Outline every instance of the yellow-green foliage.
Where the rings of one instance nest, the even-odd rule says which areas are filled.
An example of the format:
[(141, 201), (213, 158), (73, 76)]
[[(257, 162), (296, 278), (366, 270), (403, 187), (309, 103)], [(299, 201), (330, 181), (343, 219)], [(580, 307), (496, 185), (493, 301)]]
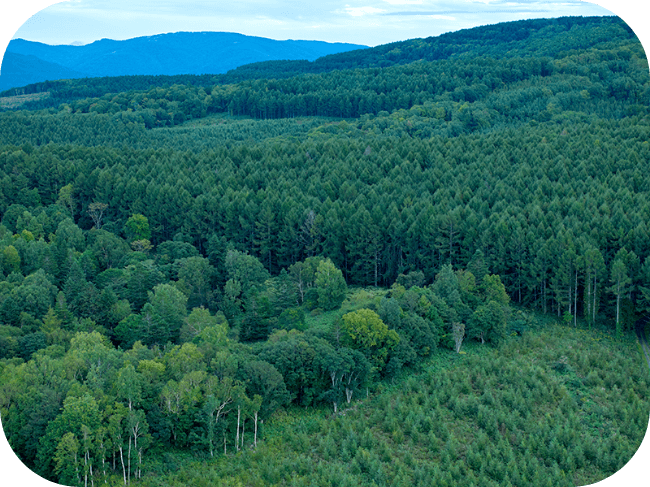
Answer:
[(346, 331), (354, 343), (363, 351), (367, 354), (369, 359), (380, 369), (385, 365), (388, 351), (393, 349), (399, 341), (399, 337), (395, 330), (389, 330), (387, 326), (380, 318), (377, 313), (369, 309), (360, 309), (360, 310), (343, 315), (342, 320)]

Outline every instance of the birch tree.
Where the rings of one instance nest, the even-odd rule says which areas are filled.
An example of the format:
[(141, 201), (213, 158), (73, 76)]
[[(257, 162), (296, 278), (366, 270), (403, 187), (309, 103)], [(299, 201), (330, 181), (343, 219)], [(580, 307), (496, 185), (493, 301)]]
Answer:
[(455, 344), (455, 349), (458, 354), (460, 351), (465, 333), (465, 326), (463, 323), (455, 322), (452, 325), (452, 333)]
[(598, 297), (600, 291), (599, 284), (605, 269), (604, 259), (599, 249), (592, 246), (585, 250), (583, 259), (584, 265), (585, 286), (584, 295), (584, 314), (590, 328), (595, 324), (598, 308), (599, 301)]

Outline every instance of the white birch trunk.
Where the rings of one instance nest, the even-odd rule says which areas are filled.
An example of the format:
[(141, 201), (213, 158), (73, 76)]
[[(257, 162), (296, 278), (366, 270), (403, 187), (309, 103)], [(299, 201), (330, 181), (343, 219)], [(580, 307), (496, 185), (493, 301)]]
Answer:
[(619, 320), (620, 300), (620, 280), (617, 284), (616, 301), (616, 320), (617, 332), (618, 330), (619, 324)]
[(241, 410), (240, 406), (238, 406), (237, 423), (236, 442), (235, 441), (236, 450), (239, 451), (239, 442), (240, 430), (239, 428), (240, 424), (240, 420)]
[(257, 410), (254, 414), (254, 445), (256, 448), (257, 444), (257, 432), (258, 418), (258, 414)]
[(74, 459), (75, 465), (75, 470), (77, 477), (77, 481), (80, 482), (79, 468), (78, 462), (77, 455), (75, 452), (75, 461)]
[(132, 439), (130, 436), (129, 440), (129, 444), (127, 460), (128, 464), (128, 470), (127, 468), (128, 473), (127, 475), (128, 481), (130, 484), (131, 468), (131, 451)]
[(353, 394), (353, 390), (349, 388), (346, 387), (346, 391), (345, 389), (347, 403), (350, 404)]
[(94, 477), (92, 465), (92, 462), (90, 462), (89, 465), (90, 473), (91, 487), (94, 487)]
[(574, 327), (577, 327), (577, 294), (578, 276), (578, 272), (576, 267), (575, 274), (574, 297)]
[(592, 310), (593, 316), (592, 321), (595, 325), (596, 309), (596, 284), (597, 284), (596, 280), (596, 276), (594, 275), (593, 297), (593, 303)]
[(123, 449), (121, 445), (119, 448), (120, 453), (120, 457), (123, 471), (123, 475), (124, 485), (127, 485), (126, 472), (123, 456)]
[(242, 422), (242, 426), (241, 441), (241, 448), (243, 451), (244, 445), (244, 441), (245, 423), (245, 417)]

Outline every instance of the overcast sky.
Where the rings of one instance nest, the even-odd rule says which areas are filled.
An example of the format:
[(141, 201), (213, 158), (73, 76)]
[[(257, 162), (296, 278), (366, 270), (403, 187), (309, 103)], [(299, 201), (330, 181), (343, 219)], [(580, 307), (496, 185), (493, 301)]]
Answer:
[(122, 39), (180, 31), (226, 31), (278, 39), (302, 39), (357, 43), (372, 46), (405, 39), (430, 36), (479, 25), (531, 18), (573, 15), (612, 15), (610, 11), (595, 4), (573, 0), (540, 1), (532, 0), (507, 1), (503, 0), (324, 0), (317, 1), (295, 0), (233, 0), (225, 1), (203, 0), (69, 0), (48, 7), (35, 14), (11, 36), (53, 44), (88, 43), (101, 38)]

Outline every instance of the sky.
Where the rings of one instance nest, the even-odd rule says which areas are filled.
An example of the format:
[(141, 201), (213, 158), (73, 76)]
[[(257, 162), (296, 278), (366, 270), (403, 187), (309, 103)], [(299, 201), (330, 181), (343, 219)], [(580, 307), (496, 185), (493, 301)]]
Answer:
[(553, 17), (572, 15), (611, 15), (610, 11), (593, 3), (576, 0), (553, 0), (549, 1), (527, 0), (323, 0), (316, 1), (300, 0), (185, 0), (68, 0), (53, 5), (37, 13), (21, 26), (11, 37), (53, 44), (89, 43), (102, 38), (122, 39), (181, 31), (216, 31), (235, 32), (281, 40), (286, 39), (320, 40), (330, 42), (347, 42), (372, 46), (417, 37), (427, 37), (474, 26), (528, 18)]

